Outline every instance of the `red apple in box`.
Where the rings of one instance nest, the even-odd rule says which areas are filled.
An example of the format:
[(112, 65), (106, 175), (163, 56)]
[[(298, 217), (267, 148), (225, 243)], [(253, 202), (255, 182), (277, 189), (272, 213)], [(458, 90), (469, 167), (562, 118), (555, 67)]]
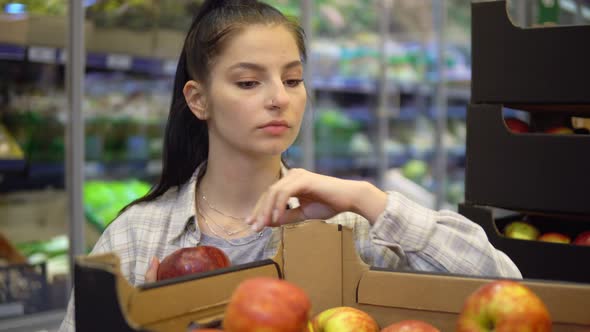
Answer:
[(526, 133), (530, 132), (530, 128), (528, 124), (528, 123), (517, 118), (506, 118), (505, 121), (506, 125), (510, 130), (511, 132), (520, 133)]
[(464, 305), (458, 319), (456, 332), (463, 332), (494, 331), (499, 332), (506, 331), (524, 331), (547, 332), (551, 331), (552, 322), (548, 311), (545, 305), (539, 297), (527, 287), (519, 282), (507, 280), (495, 280), (484, 285), (475, 291), (465, 300)]
[(586, 231), (581, 233), (576, 236), (572, 244), (585, 246), (590, 246), (590, 231)]
[(571, 242), (571, 241), (570, 237), (564, 234), (556, 232), (549, 232), (541, 235), (538, 239), (540, 241), (546, 242), (563, 243), (567, 244)]
[(230, 301), (226, 308), (223, 323), (223, 329), (227, 332), (251, 332), (262, 331), (285, 332), (304, 332), (308, 322), (311, 308), (311, 302), (305, 291), (294, 284), (281, 279), (266, 277), (254, 277), (246, 280), (239, 284), (232, 294)]
[(198, 246), (196, 247), (182, 248), (174, 252), (163, 259), (159, 266), (157, 276), (158, 281), (185, 275), (210, 271), (230, 266), (230, 261), (227, 255), (221, 250), (212, 246)]
[(379, 332), (380, 328), (376, 321), (367, 313), (361, 310), (352, 307), (343, 306), (327, 309), (316, 315), (310, 323), (308, 329), (309, 332)]
[(381, 332), (440, 332), (440, 330), (429, 324), (425, 322), (417, 320), (402, 320), (404, 321), (397, 322), (390, 325), (381, 330)]

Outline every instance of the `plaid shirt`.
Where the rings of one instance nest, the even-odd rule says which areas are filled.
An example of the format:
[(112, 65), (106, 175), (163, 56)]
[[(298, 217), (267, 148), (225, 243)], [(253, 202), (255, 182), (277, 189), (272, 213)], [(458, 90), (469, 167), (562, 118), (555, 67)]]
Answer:
[[(494, 248), (489, 242), (483, 228), (455, 212), (444, 210), (436, 211), (423, 207), (396, 192), (388, 192), (388, 200), (386, 208), (372, 227), (362, 216), (350, 212), (342, 213), (326, 221), (353, 228), (357, 251), (367, 264), (377, 267), (495, 277), (522, 278), (518, 268), (504, 253)], [(198, 169), (185, 185), (171, 189), (154, 201), (133, 206), (109, 225), (94, 247), (92, 254), (115, 252), (120, 256), (122, 274), (135, 286), (144, 284), (144, 276), (152, 256), (162, 259), (179, 248), (199, 245), (200, 231), (196, 222), (195, 198)], [(262, 253), (257, 253), (256, 258), (272, 258), (280, 246), (280, 228), (274, 228)], [(67, 314), (59, 331), (74, 331), (73, 316), (73, 301), (70, 300)], [(298, 206), (297, 200), (293, 198), (289, 203), (291, 209)], [(235, 247), (235, 250), (244, 250), (244, 247)], [(231, 262), (237, 264), (246, 262)]]

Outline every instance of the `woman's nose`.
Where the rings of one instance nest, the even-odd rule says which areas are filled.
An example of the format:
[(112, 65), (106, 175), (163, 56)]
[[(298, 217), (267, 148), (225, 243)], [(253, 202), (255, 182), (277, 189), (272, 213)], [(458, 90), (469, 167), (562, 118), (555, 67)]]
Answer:
[(269, 97), (268, 104), (269, 108), (274, 109), (284, 109), (288, 106), (290, 101), (290, 97), (286, 90), (286, 88), (282, 81), (281, 82), (273, 84), (273, 87)]

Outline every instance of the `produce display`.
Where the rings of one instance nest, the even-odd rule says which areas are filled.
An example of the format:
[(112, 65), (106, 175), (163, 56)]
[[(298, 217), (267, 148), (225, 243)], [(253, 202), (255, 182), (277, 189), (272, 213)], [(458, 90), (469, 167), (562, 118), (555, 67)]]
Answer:
[(13, 137), (4, 126), (0, 123), (0, 160), (16, 160), (23, 159), (24, 155), (22, 150)]
[(379, 324), (367, 313), (361, 310), (351, 307), (341, 306), (327, 309), (317, 314), (309, 323), (308, 332), (380, 332)]
[(549, 312), (542, 300), (530, 289), (519, 282), (507, 280), (499, 280), (484, 285), (471, 294), (465, 301), (459, 317), (456, 332), (515, 331), (526, 331), (547, 332), (551, 331), (552, 322)]
[[(564, 134), (573, 135), (571, 134), (586, 135), (590, 134), (590, 131), (587, 127), (588, 123), (584, 121), (576, 121), (582, 119), (574, 117), (554, 116), (554, 119), (561, 120), (564, 124), (551, 124), (547, 126), (540, 126), (537, 128), (531, 125), (530, 120), (525, 120), (515, 117), (506, 117), (504, 120), (507, 127), (512, 133), (535, 133), (556, 134), (554, 135)], [(547, 116), (543, 118), (547, 121)], [(554, 121), (554, 123), (557, 123), (561, 121)]]
[(131, 180), (113, 181), (91, 180), (84, 183), (83, 193), (86, 216), (89, 222), (102, 231), (115, 219), (122, 208), (134, 200), (143, 196), (149, 191), (151, 186), (147, 183), (136, 179), (129, 179)]
[(296, 285), (284, 280), (265, 277), (255, 277), (243, 281), (234, 291), (226, 308), (223, 323), (224, 331), (231, 332), (262, 331), (287, 332), (304, 331), (308, 322), (311, 306), (311, 302), (306, 292)]
[(566, 234), (562, 231), (557, 231), (559, 228), (559, 224), (555, 224), (554, 230), (541, 231), (533, 222), (522, 220), (516, 220), (507, 224), (502, 231), (504, 236), (514, 239), (549, 242), (558, 243), (587, 246), (590, 246), (590, 230), (579, 232), (569, 232)]
[(47, 273), (46, 277), (48, 281), (52, 281), (55, 276), (68, 274), (69, 270), (69, 255), (68, 257), (69, 241), (67, 235), (59, 235), (46, 240), (41, 240), (30, 242), (17, 243), (16, 247), (21, 254), (25, 256), (28, 264), (35, 265), (45, 263), (47, 268)]
[[(305, 292), (296, 285), (284, 280), (264, 277), (255, 277), (244, 281), (235, 289), (226, 310), (221, 326), (209, 327), (195, 327), (191, 331), (221, 331), (240, 332), (259, 331), (294, 332), (440, 332), (439, 328), (428, 322), (414, 319), (410, 319), (393, 322), (387, 326), (380, 327), (368, 313), (356, 308), (343, 306), (326, 309), (313, 317), (309, 316), (311, 307), (309, 298)], [(472, 292), (465, 300), (457, 318), (455, 332), (491, 331), (527, 331), (546, 332), (551, 331), (552, 319), (545, 304), (531, 289), (519, 282), (501, 279), (488, 282)]]
[(159, 266), (157, 276), (157, 281), (186, 275), (211, 271), (225, 267), (229, 267), (231, 263), (227, 255), (222, 250), (212, 246), (199, 246), (195, 247), (183, 248), (177, 250), (163, 259)]

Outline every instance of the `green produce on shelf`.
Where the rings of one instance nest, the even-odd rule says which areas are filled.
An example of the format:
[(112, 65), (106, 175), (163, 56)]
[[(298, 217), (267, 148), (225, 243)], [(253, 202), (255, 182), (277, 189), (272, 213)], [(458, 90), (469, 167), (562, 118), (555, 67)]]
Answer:
[(403, 165), (402, 170), (402, 175), (407, 178), (419, 184), (421, 184), (425, 178), (428, 174), (429, 170), (428, 164), (424, 161), (419, 159), (412, 159)]
[(69, 244), (69, 240), (67, 235), (59, 235), (45, 241), (37, 241), (21, 243), (16, 244), (17, 249), (25, 256), (35, 261), (36, 262), (44, 261), (46, 259), (65, 254), (68, 252)]
[(315, 140), (317, 143), (316, 152), (322, 156), (345, 156), (350, 155), (350, 145), (353, 137), (360, 129), (359, 123), (351, 119), (344, 113), (337, 110), (329, 109), (323, 109), (318, 112), (315, 123)]
[(84, 186), (84, 203), (86, 214), (88, 221), (100, 231), (102, 231), (115, 219), (122, 208), (132, 201), (146, 194), (150, 189), (150, 185), (144, 182), (135, 179), (124, 181), (101, 181), (97, 180), (91, 181), (87, 181)]
[(35, 14), (49, 15), (56, 16), (64, 16), (67, 14), (67, 10), (68, 2), (63, 0), (21, 0), (17, 1), (13, 0), (0, 0), (0, 7), (3, 8), (8, 4), (17, 2), (24, 5), (27, 12)]

